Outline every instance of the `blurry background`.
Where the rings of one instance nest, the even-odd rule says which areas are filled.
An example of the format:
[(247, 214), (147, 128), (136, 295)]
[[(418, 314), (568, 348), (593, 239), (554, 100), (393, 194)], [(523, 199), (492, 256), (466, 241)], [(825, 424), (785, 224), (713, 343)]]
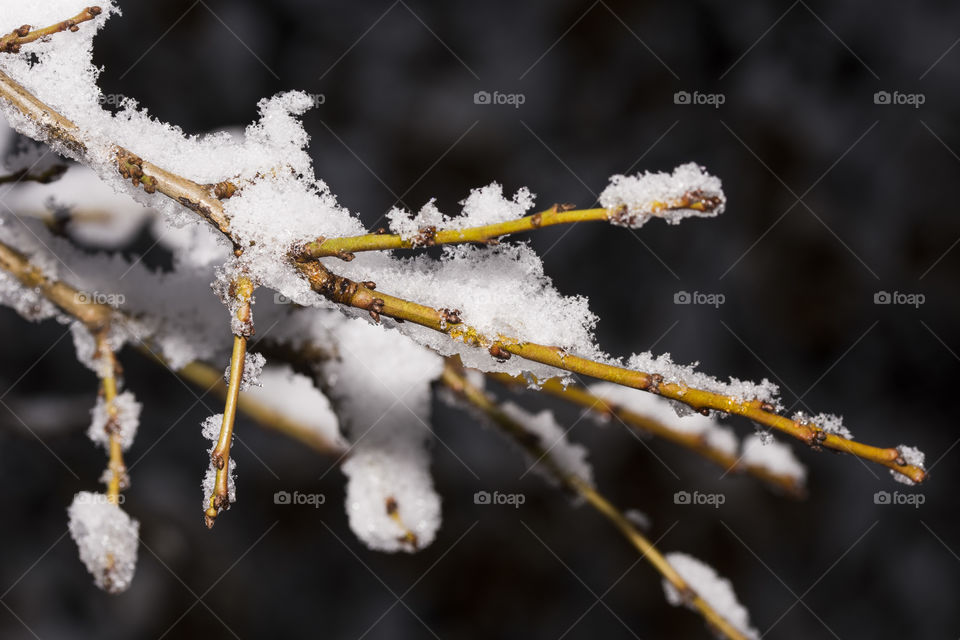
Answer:
[[(885, 470), (845, 457), (797, 448), (811, 474), (806, 502), (777, 497), (749, 478), (721, 478), (717, 468), (665, 443), (642, 444), (620, 426), (580, 420), (570, 435), (589, 446), (599, 485), (619, 506), (645, 511), (663, 551), (684, 550), (710, 563), (732, 581), (755, 626), (772, 638), (956, 638), (959, 634), (960, 536), (955, 518), (958, 432), (952, 404), (960, 361), (960, 328), (953, 286), (960, 267), (960, 223), (955, 206), (960, 147), (955, 80), (960, 61), (960, 8), (954, 3), (764, 3), (536, 2), (352, 2), (173, 0), (161, 3), (126, 2), (96, 41), (104, 93), (135, 97), (156, 116), (196, 133), (253, 121), (258, 99), (292, 88), (324, 96), (306, 118), (317, 172), (345, 205), (373, 226), (394, 203), (417, 209), (432, 197), (448, 212), (473, 188), (498, 180), (509, 194), (528, 185), (544, 207), (556, 201), (590, 206), (610, 175), (698, 162), (721, 177), (730, 203), (723, 217), (671, 227), (655, 221), (636, 233), (600, 224), (544, 230), (529, 237), (561, 292), (587, 295), (600, 318), (598, 341), (615, 355), (654, 348), (717, 375), (778, 381), (787, 406), (840, 413), (859, 440), (878, 445), (915, 444), (928, 453), (929, 483), (914, 490), (894, 483)], [(210, 533), (201, 525), (199, 481), (207, 462), (197, 424), (219, 406), (131, 351), (122, 354), (128, 385), (145, 405), (126, 510), (141, 521), (143, 545), (134, 586), (115, 598), (95, 589), (66, 531), (65, 509), (78, 489), (94, 490), (105, 458), (83, 435), (97, 388), (93, 375), (77, 364), (64, 326), (33, 326), (3, 308), (0, 392), (44, 442), (0, 410), (0, 509), (5, 515), (0, 573), (0, 636), (53, 638), (268, 637), (419, 638), (423, 637), (650, 638), (708, 637), (698, 615), (666, 606), (658, 577), (606, 522), (530, 474), (517, 451), (471, 416), (436, 403), (436, 433), (450, 447), (436, 446), (434, 469), (446, 516), (435, 545), (416, 555), (381, 555), (362, 548), (345, 525), (342, 475), (326, 460), (243, 420), (238, 426), (257, 455), (239, 448), (239, 502)], [(275, 490), (325, 493), (328, 502), (318, 509), (274, 505)], [(525, 493), (522, 508), (474, 505), (473, 493), (482, 490)], [(673, 504), (678, 490), (725, 493), (720, 509)], [(874, 504), (877, 490), (923, 493), (920, 508)], [(721, 307), (674, 304), (680, 291), (723, 294)], [(876, 305), (880, 291), (924, 294), (922, 306)], [(522, 95), (522, 105), (475, 103), (479, 92)], [(577, 411), (556, 407), (567, 424), (578, 420)], [(153, 244), (145, 230), (132, 253)]]

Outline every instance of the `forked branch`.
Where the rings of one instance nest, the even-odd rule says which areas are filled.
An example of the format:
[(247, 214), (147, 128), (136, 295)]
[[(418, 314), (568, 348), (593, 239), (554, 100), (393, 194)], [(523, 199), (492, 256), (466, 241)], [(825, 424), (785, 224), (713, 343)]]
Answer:
[[(449, 310), (434, 308), (373, 290), (365, 285), (336, 275), (318, 261), (302, 256), (302, 247), (290, 247), (291, 260), (309, 281), (314, 290), (337, 303), (367, 310), (376, 321), (383, 315), (399, 320), (412, 322), (446, 334), (453, 339), (474, 347), (487, 349), (493, 357), (500, 359), (516, 356), (571, 372), (658, 394), (685, 404), (701, 412), (718, 411), (747, 418), (796, 438), (815, 448), (825, 448), (854, 455), (887, 467), (918, 483), (927, 477), (924, 468), (906, 463), (897, 448), (880, 448), (847, 439), (826, 431), (818, 425), (796, 421), (775, 413), (772, 407), (759, 400), (744, 400), (690, 387), (680, 383), (665, 383), (659, 374), (632, 370), (575, 356), (558, 347), (526, 342), (512, 336), (487, 336), (463, 322), (451, 323)], [(120, 147), (113, 147), (118, 159), (118, 171), (149, 191), (161, 193), (206, 219), (232, 240), (228, 217), (213, 187), (201, 185), (155, 166)], [(0, 98), (6, 99), (24, 115), (40, 125), (46, 142), (82, 156), (86, 150), (82, 134), (76, 125), (42, 102), (4, 73), (0, 72)]]

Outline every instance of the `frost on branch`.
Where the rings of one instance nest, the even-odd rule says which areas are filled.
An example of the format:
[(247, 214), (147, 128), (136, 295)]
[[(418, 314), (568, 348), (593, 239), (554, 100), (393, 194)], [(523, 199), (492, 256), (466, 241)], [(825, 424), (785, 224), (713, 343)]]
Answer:
[[(240, 387), (240, 391), (248, 391), (256, 387), (262, 387), (262, 373), (267, 360), (261, 353), (247, 353), (244, 362), (244, 367)], [(225, 383), (229, 385), (230, 379), (230, 365), (225, 368), (224, 377)]]
[[(907, 465), (914, 465), (925, 470), (925, 454), (918, 448), (900, 444), (902, 445), (897, 446), (897, 450)], [(897, 471), (890, 469), (891, 474), (896, 481), (911, 486), (917, 484), (910, 479)]]
[[(760, 636), (757, 630), (750, 626), (749, 613), (738, 601), (729, 580), (719, 576), (712, 567), (685, 553), (673, 552), (665, 555), (668, 562), (692, 589), (715, 610), (746, 637), (751, 640), (758, 640)], [(663, 586), (666, 599), (672, 606), (691, 606), (684, 594), (680, 593), (672, 584), (663, 579)]]
[[(210, 500), (214, 492), (216, 475), (216, 469), (210, 455), (216, 446), (223, 420), (223, 414), (216, 414), (205, 419), (202, 424), (201, 431), (203, 437), (211, 441), (211, 446), (207, 451), (210, 462), (202, 482), (203, 498), (202, 508), (205, 512), (211, 504)], [(232, 455), (229, 462), (227, 481), (227, 492), (228, 502), (217, 509), (228, 509), (236, 500), (236, 481), (235, 474), (236, 462)]]
[(433, 436), (430, 427), (431, 383), (442, 374), (442, 359), (391, 329), (369, 324), (366, 320), (351, 320), (328, 316), (340, 356), (323, 367), (333, 399), (346, 423), (353, 446), (349, 457), (340, 468), (348, 478), (346, 504), (350, 526), (356, 535), (372, 549), (390, 552), (419, 550), (432, 542), (440, 525), (440, 501), (429, 472), (430, 460), (427, 445)]
[(632, 176), (616, 175), (612, 177), (609, 186), (601, 193), (599, 201), (604, 208), (622, 212), (612, 220), (616, 223), (635, 228), (642, 226), (652, 217), (660, 217), (670, 224), (677, 224), (683, 219), (690, 216), (713, 217), (723, 212), (726, 201), (719, 178), (705, 172), (703, 168), (693, 162), (677, 167), (672, 174), (663, 172), (646, 172)]
[[(547, 457), (564, 473), (580, 478), (592, 486), (593, 482), (593, 470), (587, 459), (587, 451), (584, 446), (571, 443), (567, 437), (567, 431), (560, 426), (551, 412), (546, 410), (533, 414), (511, 402), (504, 402), (500, 408), (510, 418), (523, 426), (525, 430), (537, 438)], [(537, 468), (541, 460), (532, 460), (535, 469), (550, 482), (556, 484), (557, 479), (554, 474)]]
[(81, 560), (92, 575), (97, 586), (110, 593), (121, 593), (129, 587), (135, 572), (137, 558), (139, 523), (128, 515), (117, 505), (109, 502), (106, 495), (89, 492), (81, 492), (76, 494), (68, 510), (69, 530), (78, 547)]
[(116, 414), (112, 419), (109, 413), (104, 398), (99, 396), (95, 405), (91, 412), (92, 416), (92, 422), (87, 433), (88, 437), (95, 443), (109, 449), (110, 436), (112, 432), (116, 435), (124, 451), (128, 450), (135, 438), (139, 423), (139, 419), (142, 406), (130, 391), (124, 391), (116, 396), (113, 402)]
[(503, 196), (502, 186), (496, 182), (481, 188), (473, 189), (468, 197), (459, 203), (463, 206), (461, 216), (450, 217), (441, 213), (435, 204), (435, 200), (429, 200), (414, 217), (400, 208), (394, 208), (387, 214), (392, 231), (406, 240), (424, 246), (429, 246), (431, 229), (435, 230), (456, 229), (493, 224), (523, 217), (533, 207), (535, 198), (526, 187), (518, 190), (511, 201)]
[[(714, 377), (696, 370), (697, 362), (690, 365), (679, 365), (674, 363), (668, 352), (656, 357), (650, 351), (631, 356), (627, 364), (628, 368), (662, 375), (665, 383), (674, 383), (731, 397), (738, 401), (758, 400), (770, 404), (776, 411), (781, 409), (778, 386), (765, 378), (759, 383), (740, 380), (731, 376), (728, 382), (723, 382)], [(692, 412), (690, 408), (685, 405), (674, 404), (679, 414)]]
[(792, 417), (793, 420), (802, 424), (814, 424), (827, 433), (851, 440), (855, 439), (852, 432), (844, 426), (842, 417), (837, 415), (831, 414), (821, 413), (815, 416), (810, 416), (803, 412), (796, 412)]

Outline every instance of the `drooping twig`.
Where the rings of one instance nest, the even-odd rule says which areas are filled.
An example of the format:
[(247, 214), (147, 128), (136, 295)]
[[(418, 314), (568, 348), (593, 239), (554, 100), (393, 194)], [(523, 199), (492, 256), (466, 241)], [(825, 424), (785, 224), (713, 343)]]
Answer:
[[(805, 496), (805, 489), (795, 476), (787, 474), (777, 474), (762, 466), (744, 464), (741, 458), (713, 445), (702, 434), (686, 432), (676, 429), (661, 421), (629, 410), (592, 393), (584, 387), (574, 384), (565, 385), (560, 379), (552, 378), (541, 383), (538, 389), (565, 401), (590, 410), (600, 415), (615, 418), (624, 424), (641, 432), (665, 439), (694, 452), (715, 463), (729, 472), (745, 472), (758, 478), (793, 497)], [(521, 376), (511, 376), (507, 374), (491, 373), (486, 375), (502, 384), (525, 389), (529, 386), (529, 381)]]
[(79, 28), (79, 24), (93, 19), (102, 13), (102, 9), (96, 5), (85, 9), (74, 17), (44, 28), (33, 29), (30, 25), (24, 25), (10, 33), (0, 38), (0, 53), (19, 53), (21, 46), (51, 35), (68, 30), (76, 32)]
[(525, 427), (506, 413), (483, 391), (470, 383), (449, 360), (442, 373), (442, 380), (446, 387), (474, 407), (482, 412), (507, 435), (522, 447), (569, 490), (585, 499), (590, 505), (613, 524), (620, 532), (663, 577), (680, 593), (686, 595), (689, 602), (717, 632), (730, 639), (744, 640), (744, 635), (734, 627), (709, 604), (677, 573), (651, 541), (647, 539), (625, 515), (584, 479), (567, 471), (555, 462), (549, 453)]
[(233, 430), (245, 365), (247, 341), (252, 331), (251, 303), (254, 286), (251, 280), (245, 276), (239, 276), (232, 283), (228, 294), (235, 302), (234, 338), (230, 366), (230, 378), (225, 399), (225, 406), (218, 440), (211, 453), (211, 460), (216, 472), (213, 490), (208, 507), (205, 512), (205, 521), (208, 528), (212, 527), (220, 511), (230, 508), (230, 500), (228, 486), (230, 475), (230, 450), (233, 438)]
[[(91, 301), (92, 297), (61, 281), (49, 279), (22, 254), (0, 241), (0, 269), (16, 277), (24, 286), (34, 289), (69, 316), (81, 322), (94, 335), (100, 335), (110, 322), (125, 322), (129, 319), (107, 305)], [(262, 427), (280, 432), (307, 445), (321, 453), (331, 455), (343, 454), (342, 446), (328, 440), (312, 429), (285, 414), (265, 405), (249, 394), (242, 391), (236, 406)], [(223, 372), (205, 363), (193, 362), (175, 372), (205, 390), (209, 389), (226, 398), (227, 386), (223, 381)], [(154, 361), (169, 368), (169, 364), (155, 351), (141, 343), (140, 350)]]
[[(375, 233), (357, 236), (319, 239), (305, 244), (297, 253), (299, 258), (347, 257), (358, 252), (381, 250), (414, 249), (429, 246), (472, 243), (489, 244), (504, 236), (531, 231), (551, 226), (593, 221), (619, 222), (627, 215), (623, 209), (594, 208), (590, 209), (574, 209), (572, 205), (555, 204), (550, 209), (531, 215), (508, 221), (458, 229), (439, 230), (433, 227), (424, 228), (414, 239), (405, 239), (398, 234)], [(653, 202), (648, 213), (653, 216), (663, 212), (685, 209), (700, 211), (711, 211), (719, 205), (719, 200), (696, 193), (690, 193), (673, 202)]]
[[(418, 324), (443, 333), (463, 343), (490, 351), (492, 356), (503, 359), (513, 355), (575, 373), (658, 394), (678, 401), (700, 411), (714, 410), (745, 417), (798, 439), (813, 447), (824, 448), (851, 454), (894, 470), (918, 484), (927, 477), (924, 468), (906, 463), (897, 448), (880, 448), (847, 439), (826, 431), (818, 425), (796, 421), (771, 411), (769, 406), (758, 400), (743, 400), (675, 383), (664, 383), (658, 374), (636, 371), (575, 356), (558, 347), (526, 342), (511, 336), (487, 336), (465, 323), (449, 323), (446, 311), (372, 290), (363, 284), (336, 275), (318, 261), (299, 257), (302, 247), (290, 247), (290, 256), (315, 290), (334, 302), (367, 310), (376, 321), (381, 315)], [(229, 219), (214, 190), (160, 168), (120, 147), (113, 147), (118, 159), (118, 172), (151, 192), (161, 193), (201, 216), (231, 239)], [(81, 133), (75, 124), (38, 99), (6, 74), (0, 71), (0, 96), (41, 127), (44, 141), (81, 158), (87, 151)]]
[(100, 363), (100, 384), (106, 412), (106, 422), (104, 426), (108, 436), (109, 461), (108, 465), (107, 500), (114, 504), (119, 504), (119, 492), (129, 485), (126, 467), (123, 457), (123, 447), (120, 437), (120, 426), (118, 422), (118, 410), (116, 403), (118, 392), (117, 372), (119, 366), (114, 352), (108, 341), (106, 330), (101, 330), (96, 336), (96, 357)]

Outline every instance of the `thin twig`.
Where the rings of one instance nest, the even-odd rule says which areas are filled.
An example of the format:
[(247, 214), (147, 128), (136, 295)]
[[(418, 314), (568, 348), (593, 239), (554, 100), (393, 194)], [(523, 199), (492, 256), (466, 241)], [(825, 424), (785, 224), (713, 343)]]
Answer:
[(252, 329), (251, 302), (254, 286), (250, 279), (244, 276), (240, 276), (232, 282), (230, 294), (237, 303), (235, 314), (239, 326), (243, 327), (235, 332), (230, 365), (230, 378), (225, 399), (225, 406), (218, 440), (211, 454), (211, 460), (216, 471), (214, 485), (209, 505), (205, 512), (205, 521), (208, 528), (212, 528), (219, 513), (230, 507), (230, 499), (228, 487), (230, 476), (230, 450), (233, 438), (233, 431), (246, 358), (247, 340)]
[[(572, 205), (555, 204), (547, 210), (531, 215), (508, 221), (458, 229), (439, 230), (434, 227), (423, 227), (414, 238), (405, 238), (398, 234), (375, 233), (349, 237), (321, 238), (305, 244), (297, 254), (298, 258), (318, 259), (325, 257), (337, 257), (349, 259), (354, 253), (379, 250), (413, 249), (430, 246), (467, 243), (484, 244), (496, 243), (499, 238), (518, 233), (528, 232), (551, 226), (593, 221), (624, 222), (627, 215), (623, 208), (617, 209), (596, 208), (590, 209), (574, 209)], [(706, 212), (714, 210), (720, 203), (715, 197), (709, 197), (697, 192), (691, 192), (675, 201), (667, 202), (653, 202), (648, 213), (654, 216), (664, 212), (686, 209)]]
[(108, 331), (104, 329), (96, 334), (96, 356), (100, 363), (100, 384), (107, 417), (104, 428), (108, 435), (109, 461), (108, 465), (107, 500), (114, 504), (119, 504), (119, 493), (129, 485), (127, 470), (124, 461), (116, 401), (118, 390), (117, 374), (119, 366), (114, 352), (107, 338)]
[(567, 471), (557, 464), (540, 442), (521, 424), (509, 416), (483, 391), (470, 383), (458, 369), (448, 361), (442, 375), (442, 382), (459, 397), (481, 411), (505, 433), (523, 448), (571, 491), (585, 499), (593, 508), (610, 521), (631, 544), (641, 553), (641, 557), (649, 563), (680, 593), (686, 595), (689, 603), (703, 616), (710, 626), (729, 639), (745, 640), (743, 634), (734, 627), (696, 592), (673, 568), (650, 540), (645, 537), (624, 514), (584, 479)]
[(102, 13), (102, 9), (96, 5), (85, 9), (74, 17), (44, 28), (34, 29), (29, 25), (24, 25), (10, 33), (0, 38), (0, 53), (18, 53), (22, 45), (27, 44), (48, 36), (68, 30), (75, 32), (79, 29), (78, 25), (82, 23), (93, 19)]

